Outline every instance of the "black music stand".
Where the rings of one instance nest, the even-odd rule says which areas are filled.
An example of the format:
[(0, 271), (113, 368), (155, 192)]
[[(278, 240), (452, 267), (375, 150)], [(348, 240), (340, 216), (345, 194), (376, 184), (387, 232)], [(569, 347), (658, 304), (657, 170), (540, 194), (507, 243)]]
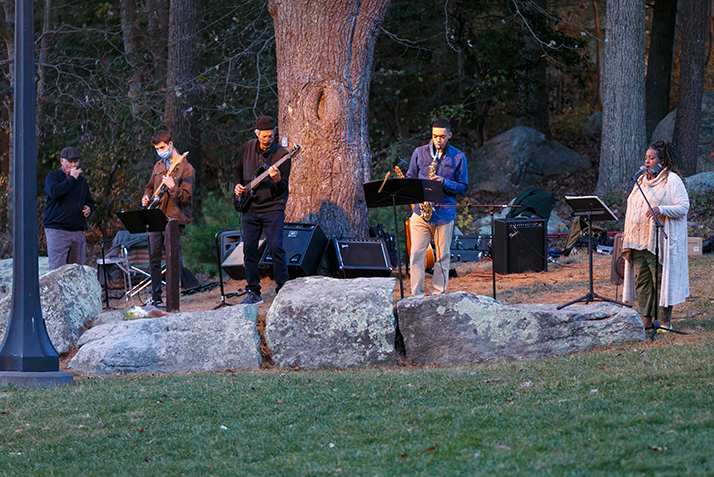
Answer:
[(617, 218), (611, 210), (596, 196), (586, 196), (576, 197), (566, 196), (565, 201), (570, 205), (573, 210), (572, 216), (583, 217), (588, 221), (589, 239), (589, 293), (577, 299), (563, 305), (557, 307), (558, 310), (579, 302), (586, 304), (599, 300), (616, 304), (627, 307), (631, 307), (631, 305), (604, 297), (594, 293), (593, 276), (593, 236), (592, 221), (600, 221), (617, 220)]
[(151, 241), (148, 235), (149, 232), (161, 232), (165, 231), (168, 221), (168, 219), (160, 209), (141, 209), (132, 211), (121, 211), (116, 214), (119, 219), (125, 227), (131, 233), (147, 233), (147, 246), (149, 257), (149, 271), (151, 274), (151, 256), (152, 258)]
[(401, 253), (399, 242), (399, 231), (397, 223), (396, 205), (416, 204), (427, 201), (437, 203), (443, 203), (443, 188), (441, 182), (436, 180), (411, 179), (401, 178), (389, 180), (389, 171), (384, 180), (367, 182), (363, 186), (367, 207), (372, 208), (382, 207), (392, 205), (393, 211), (397, 249), (398, 270), (401, 298), (404, 298)]

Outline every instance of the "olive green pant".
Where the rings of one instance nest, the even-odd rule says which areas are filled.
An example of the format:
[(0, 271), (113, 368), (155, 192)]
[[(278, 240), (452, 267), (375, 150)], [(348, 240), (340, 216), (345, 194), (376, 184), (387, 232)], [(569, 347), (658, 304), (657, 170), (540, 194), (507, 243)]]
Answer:
[[(645, 317), (655, 317), (655, 308), (657, 301), (655, 286), (656, 262), (656, 256), (647, 250), (631, 250), (630, 254), (635, 274), (635, 288), (640, 314)], [(671, 322), (672, 310), (672, 306), (664, 307), (660, 306), (656, 317), (660, 322), (667, 323)], [(658, 276), (661, 282), (662, 271), (660, 268)]]

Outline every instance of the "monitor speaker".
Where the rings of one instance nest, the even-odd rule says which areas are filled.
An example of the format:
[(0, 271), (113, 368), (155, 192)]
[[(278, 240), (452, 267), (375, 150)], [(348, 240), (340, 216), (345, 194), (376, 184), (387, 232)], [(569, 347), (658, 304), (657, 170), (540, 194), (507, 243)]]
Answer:
[(493, 246), (493, 266), (495, 271), (500, 274), (519, 273), (527, 270), (540, 271), (547, 271), (547, 221), (543, 219), (527, 218), (529, 219), (500, 219), (495, 221)]
[(358, 240), (354, 239), (332, 239), (329, 254), (332, 275), (344, 278), (367, 277), (386, 277), (390, 276), (392, 269), (386, 245), (381, 239)]
[[(244, 262), (244, 242), (240, 241), (241, 242), (227, 242), (230, 247), (222, 249), (227, 252), (221, 266), (224, 272), (232, 278), (238, 280), (242, 280), (246, 278)], [(266, 247), (265, 239), (260, 239), (258, 247), (258, 253), (262, 256)], [(268, 275), (261, 270), (261, 276)]]
[(226, 259), (237, 246), (242, 243), (242, 230), (228, 230), (221, 233), (220, 239), (221, 255), (221, 259), (223, 263)]
[[(286, 252), (286, 259), (288, 263), (288, 272), (291, 279), (306, 276), (315, 275), (327, 243), (327, 239), (318, 224), (284, 223), (283, 246)], [(267, 247), (260, 262), (260, 266), (270, 268), (269, 275), (272, 275), (273, 256)]]

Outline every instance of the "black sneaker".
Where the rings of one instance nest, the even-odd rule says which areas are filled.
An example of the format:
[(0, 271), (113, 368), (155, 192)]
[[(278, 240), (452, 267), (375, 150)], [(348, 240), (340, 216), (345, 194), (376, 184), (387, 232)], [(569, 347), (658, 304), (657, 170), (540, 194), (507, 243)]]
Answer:
[(258, 304), (264, 303), (262, 298), (260, 294), (250, 291), (247, 296), (241, 303), (242, 304), (253, 304), (257, 305)]

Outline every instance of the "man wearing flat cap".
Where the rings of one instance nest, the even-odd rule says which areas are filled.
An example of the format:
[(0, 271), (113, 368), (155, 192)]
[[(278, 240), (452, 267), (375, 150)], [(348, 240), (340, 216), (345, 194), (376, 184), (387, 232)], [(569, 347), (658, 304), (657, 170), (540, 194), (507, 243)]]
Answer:
[(61, 168), (47, 175), (45, 183), (45, 190), (47, 201), (44, 218), (44, 226), (47, 243), (49, 262), (49, 270), (54, 270), (66, 264), (78, 263), (85, 264), (86, 246), (85, 232), (87, 227), (86, 220), (94, 211), (94, 202), (85, 177), (79, 166), (81, 155), (78, 150), (72, 147), (65, 147), (60, 153)]
[[(247, 284), (246, 289), (248, 293), (242, 304), (263, 304), (261, 294), (258, 244), (264, 229), (267, 243), (272, 255), (274, 276), (278, 292), (289, 278), (285, 251), (283, 245), (283, 234), (291, 161), (287, 160), (277, 168), (273, 165), (289, 152), (275, 142), (276, 130), (275, 120), (269, 116), (259, 116), (256, 121), (255, 133), (257, 137), (242, 145), (237, 154), (233, 167), (234, 199), (251, 192), (255, 195), (243, 213), (243, 226), (244, 260)], [(269, 175), (251, 191), (247, 191), (245, 186), (267, 169)]]

